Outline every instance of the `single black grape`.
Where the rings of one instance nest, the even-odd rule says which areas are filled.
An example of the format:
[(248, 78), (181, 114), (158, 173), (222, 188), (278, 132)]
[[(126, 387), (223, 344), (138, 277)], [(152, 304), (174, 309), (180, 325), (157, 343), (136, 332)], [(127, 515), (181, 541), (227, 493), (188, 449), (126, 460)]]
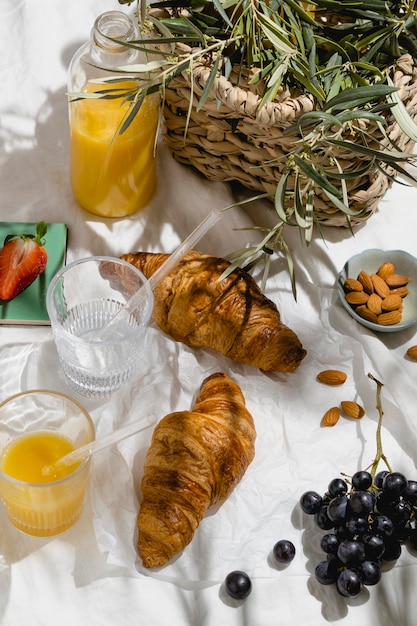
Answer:
[(337, 557), (345, 564), (349, 566), (354, 565), (359, 563), (365, 559), (365, 548), (362, 542), (363, 541), (352, 539), (353, 540), (345, 539), (339, 545), (337, 553)]
[(400, 526), (404, 526), (410, 519), (412, 515), (413, 511), (412, 507), (407, 501), (401, 498), (397, 501), (390, 507), (389, 516), (393, 522), (396, 527)]
[(407, 487), (408, 482), (406, 478), (402, 473), (398, 472), (391, 472), (386, 475), (383, 480), (382, 487), (385, 493), (393, 496), (393, 498), (398, 497)]
[(353, 569), (348, 568), (339, 573), (337, 581), (337, 588), (340, 594), (346, 597), (353, 597), (357, 595), (361, 590), (362, 586), (362, 582), (359, 573)]
[(339, 541), (336, 535), (332, 533), (328, 533), (323, 535), (320, 542), (321, 549), (328, 554), (336, 554), (339, 545)]
[(368, 515), (373, 509), (375, 504), (375, 499), (374, 495), (370, 492), (361, 490), (362, 491), (354, 491), (351, 495), (349, 503), (350, 508), (353, 513), (357, 516), (363, 517)]
[(315, 522), (318, 528), (325, 530), (329, 530), (334, 527), (334, 522), (329, 517), (327, 511), (327, 506), (323, 505), (315, 515)]
[(353, 537), (351, 535), (347, 530), (344, 522), (339, 525), (336, 525), (333, 530), (334, 533), (339, 543), (345, 539), (349, 539)]
[(358, 567), (358, 572), (363, 584), (368, 586), (377, 584), (381, 577), (382, 571), (380, 562), (375, 560), (371, 561), (365, 559)]
[(273, 552), (275, 558), (278, 562), (283, 563), (287, 563), (291, 562), (294, 558), (295, 554), (295, 546), (291, 541), (283, 539), (285, 540), (280, 540), (274, 545)]
[(368, 519), (363, 517), (351, 517), (346, 520), (345, 527), (348, 534), (352, 537), (358, 535), (360, 536), (367, 532), (368, 528)]
[(319, 583), (323, 585), (329, 585), (335, 583), (338, 577), (339, 573), (336, 566), (334, 561), (322, 561), (316, 566), (315, 571), (315, 576)]
[(339, 522), (345, 519), (348, 502), (348, 499), (346, 495), (340, 495), (333, 498), (329, 503), (327, 509), (327, 514), (330, 519), (335, 522)]
[(322, 505), (322, 496), (314, 491), (307, 491), (301, 496), (300, 501), (300, 505), (304, 513), (312, 515), (318, 512)]
[(374, 478), (374, 484), (378, 489), (382, 489), (383, 481), (386, 475), (388, 475), (389, 472), (386, 470), (384, 470), (377, 473)]
[(242, 571), (237, 570), (229, 573), (226, 577), (225, 581), (225, 585), (227, 592), (232, 598), (239, 599), (244, 599), (250, 594), (252, 587), (251, 581), (247, 573)]
[(408, 483), (406, 488), (403, 492), (402, 494), (404, 498), (407, 502), (413, 506), (417, 506), (417, 481), (412, 480), (408, 480)]
[(370, 560), (374, 560), (378, 559), (382, 556), (385, 549), (385, 545), (384, 540), (381, 536), (369, 533), (365, 533), (367, 534), (362, 535), (361, 539), (365, 549), (365, 555), (366, 559)]
[(401, 544), (398, 540), (392, 539), (394, 540), (387, 540), (385, 544), (385, 549), (382, 558), (386, 561), (396, 561), (400, 557), (401, 553)]
[(329, 495), (333, 498), (339, 496), (345, 495), (348, 491), (348, 486), (345, 480), (339, 478), (335, 478), (329, 483), (328, 488)]
[(356, 490), (367, 490), (372, 484), (372, 475), (366, 471), (362, 470), (357, 472), (353, 475), (351, 480), (353, 488)]
[(412, 523), (408, 521), (404, 524), (402, 524), (395, 527), (394, 532), (392, 537), (394, 538), (401, 543), (403, 543), (409, 539), (412, 531), (413, 530)]
[(375, 510), (384, 515), (389, 515), (392, 508), (399, 499), (397, 498), (393, 499), (391, 495), (381, 490), (377, 495), (375, 501)]
[(380, 535), (384, 539), (391, 537), (394, 531), (394, 526), (392, 520), (388, 516), (384, 515), (376, 515), (372, 523), (372, 528), (374, 533)]

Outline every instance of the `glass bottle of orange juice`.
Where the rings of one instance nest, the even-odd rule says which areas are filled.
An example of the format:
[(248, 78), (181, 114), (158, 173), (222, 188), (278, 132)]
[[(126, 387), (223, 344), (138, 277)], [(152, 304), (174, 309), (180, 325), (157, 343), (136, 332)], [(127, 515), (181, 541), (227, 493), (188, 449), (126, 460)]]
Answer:
[[(156, 146), (159, 110), (159, 94), (153, 94), (146, 97), (125, 130), (124, 125), (132, 111), (139, 78), (117, 69), (128, 65), (146, 62), (141, 52), (122, 43), (138, 39), (137, 29), (128, 15), (118, 11), (109, 11), (96, 18), (91, 34), (91, 39), (78, 50), (72, 59), (69, 70), (70, 176), (72, 190), (79, 204), (88, 211), (99, 216), (114, 218), (126, 216), (147, 205), (153, 196), (157, 186), (156, 163)], [(85, 94), (106, 91), (109, 96), (109, 88), (113, 97), (74, 97), (74, 94)]]

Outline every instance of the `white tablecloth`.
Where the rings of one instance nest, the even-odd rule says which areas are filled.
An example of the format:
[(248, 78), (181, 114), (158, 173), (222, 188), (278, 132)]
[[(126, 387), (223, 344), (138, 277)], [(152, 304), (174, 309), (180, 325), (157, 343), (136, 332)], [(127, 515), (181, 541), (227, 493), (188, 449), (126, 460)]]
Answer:
[[(298, 299), (294, 301), (283, 260), (277, 259), (265, 293), (278, 304), (284, 322), (297, 332), (309, 354), (295, 374), (266, 375), (205, 350), (191, 350), (167, 338), (152, 324), (135, 379), (108, 402), (84, 402), (94, 418), (98, 435), (150, 412), (160, 418), (174, 410), (189, 409), (203, 379), (214, 371), (227, 371), (241, 387), (257, 427), (256, 455), (243, 480), (227, 501), (205, 517), (192, 543), (174, 562), (157, 572), (145, 572), (137, 558), (135, 524), (139, 501), (138, 486), (152, 427), (94, 459), (91, 485), (83, 515), (74, 528), (53, 539), (32, 539), (14, 530), (0, 513), (0, 623), (5, 626), (24, 624), (44, 626), (81, 624), (103, 626), (143, 624), (181, 626), (252, 626), (344, 624), (415, 625), (415, 587), (417, 583), (417, 558), (406, 549), (394, 567), (386, 568), (381, 582), (350, 601), (339, 597), (333, 587), (321, 587), (313, 577), (314, 567), (322, 557), (319, 546), (320, 534), (298, 508), (299, 497), (307, 488), (324, 492), (331, 478), (368, 466), (374, 458), (376, 425), (375, 386), (366, 375), (370, 371), (383, 382), (384, 424), (383, 447), (393, 467), (416, 479), (416, 364), (404, 358), (407, 347), (416, 343), (414, 328), (398, 333), (376, 335), (352, 321), (337, 301), (335, 277), (349, 256), (371, 246), (417, 253), (417, 191), (397, 183), (382, 201), (376, 214), (353, 235), (346, 229), (327, 229), (306, 248), (295, 231), (287, 233), (297, 271)], [(93, 254), (117, 255), (136, 250), (171, 252), (211, 209), (227, 207), (235, 199), (229, 185), (209, 183), (192, 170), (176, 163), (161, 140), (158, 155), (159, 189), (147, 208), (126, 219), (100, 220), (78, 207), (69, 188), (66, 71), (73, 52), (87, 39), (95, 17), (106, 9), (122, 9), (115, 0), (0, 0), (0, 220), (67, 222), (69, 230), (68, 261)], [(66, 391), (49, 327), (0, 326), (0, 398), (28, 388), (44, 387)], [(256, 233), (236, 228), (270, 221), (265, 206), (230, 211), (199, 245), (199, 249), (220, 256), (258, 239)], [(345, 399), (358, 401), (366, 408), (366, 416), (358, 422), (342, 419), (332, 430), (319, 426), (323, 411)], [(244, 602), (233, 601), (224, 594), (223, 579), (233, 569), (245, 569), (252, 578), (253, 592)], [(270, 556), (275, 541), (290, 538), (296, 547), (296, 559), (287, 567), (276, 566)], [(318, 371), (332, 367), (348, 372), (348, 383), (337, 389), (320, 386), (315, 378)]]

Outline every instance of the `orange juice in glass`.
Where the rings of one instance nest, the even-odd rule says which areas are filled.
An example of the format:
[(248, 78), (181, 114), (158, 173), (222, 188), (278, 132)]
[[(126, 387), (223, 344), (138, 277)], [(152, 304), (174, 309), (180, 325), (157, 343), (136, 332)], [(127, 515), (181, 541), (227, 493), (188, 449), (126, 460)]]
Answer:
[[(159, 96), (154, 94), (146, 97), (125, 131), (119, 132), (131, 109), (131, 103), (121, 98), (85, 98), (70, 103), (70, 181), (73, 192), (80, 205), (91, 213), (105, 217), (120, 217), (129, 215), (148, 204), (155, 192), (157, 184), (155, 143), (158, 124), (159, 108)], [(134, 93), (136, 84), (132, 81), (121, 81), (113, 84), (111, 88)], [(82, 89), (83, 93), (109, 89), (109, 85), (93, 83), (87, 83)]]
[(90, 459), (68, 466), (57, 472), (44, 472), (57, 460), (73, 450), (94, 440), (95, 436), (94, 424), (86, 410), (69, 396), (48, 390), (35, 390), (17, 394), (0, 404), (0, 495), (9, 521), (18, 529), (30, 535), (39, 536), (50, 536), (63, 532), (74, 524), (81, 514), (86, 490), (89, 481)]

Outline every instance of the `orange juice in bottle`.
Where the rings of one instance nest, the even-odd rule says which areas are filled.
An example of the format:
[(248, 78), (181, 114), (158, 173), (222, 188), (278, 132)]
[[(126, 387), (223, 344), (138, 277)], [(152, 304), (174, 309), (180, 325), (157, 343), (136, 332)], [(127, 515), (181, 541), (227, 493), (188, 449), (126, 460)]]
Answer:
[(111, 78), (110, 69), (138, 62), (138, 52), (113, 41), (109, 37), (126, 42), (136, 34), (131, 19), (122, 13), (114, 11), (104, 14), (97, 18), (92, 33), (92, 40), (83, 46), (75, 55), (70, 68), (70, 92), (94, 92), (111, 89), (118, 93), (120, 97), (110, 98), (85, 97), (73, 99), (69, 105), (70, 133), (70, 181), (73, 192), (80, 205), (91, 213), (105, 217), (120, 217), (129, 215), (148, 204), (155, 192), (157, 183), (155, 154), (159, 109), (159, 96), (154, 94), (146, 97), (127, 128), (121, 132), (122, 127), (130, 113), (137, 82), (130, 78), (117, 78), (111, 83), (99, 83), (100, 78)]

